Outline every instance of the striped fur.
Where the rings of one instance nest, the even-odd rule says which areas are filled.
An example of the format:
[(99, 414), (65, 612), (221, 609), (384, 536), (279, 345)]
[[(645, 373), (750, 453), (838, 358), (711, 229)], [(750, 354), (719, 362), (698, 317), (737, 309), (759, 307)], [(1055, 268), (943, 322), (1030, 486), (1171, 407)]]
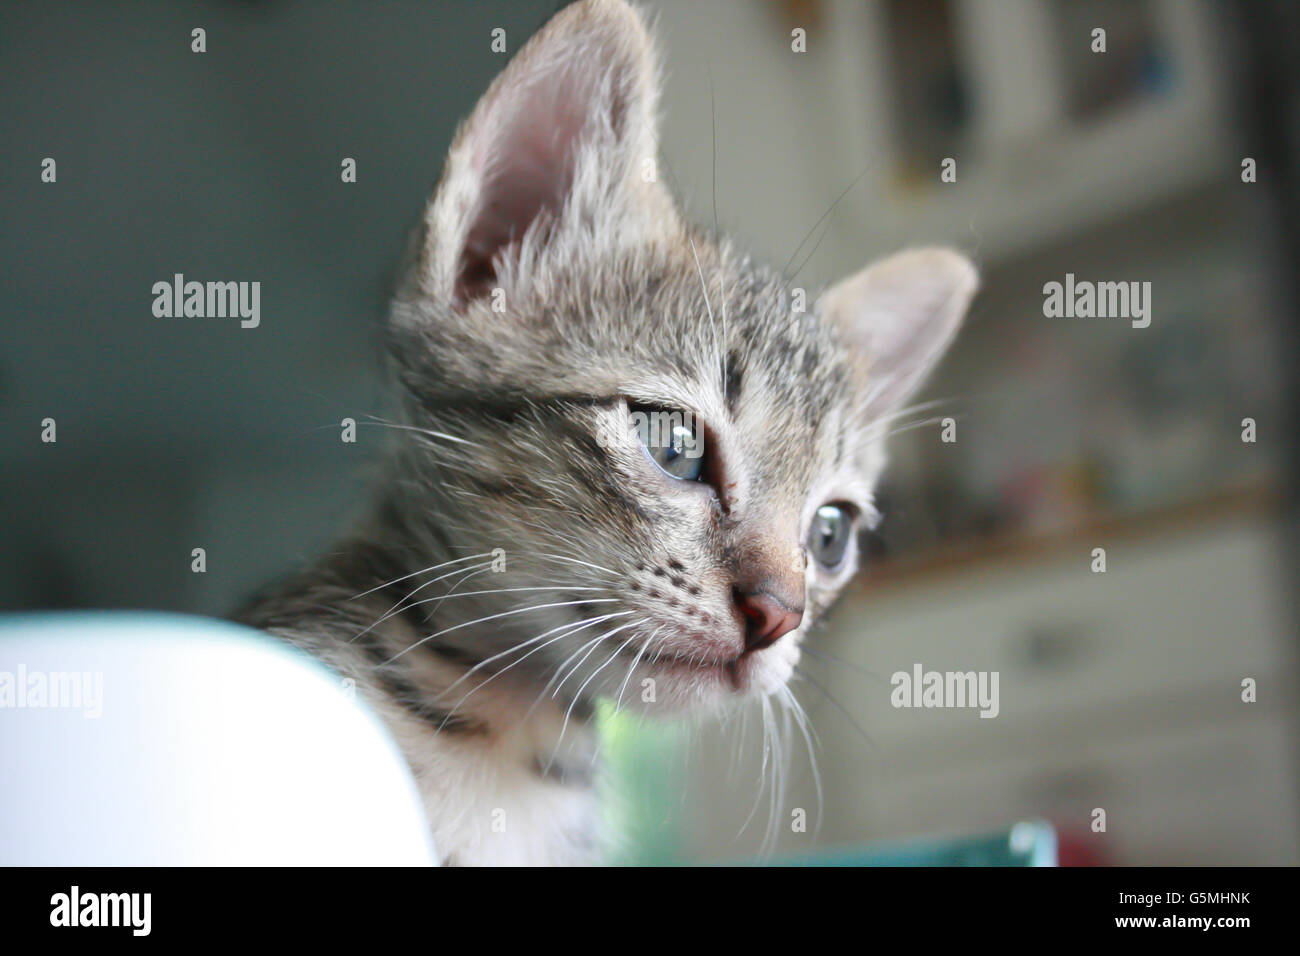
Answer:
[[(655, 176), (657, 75), (653, 50), (639, 14), (621, 0), (584, 0), (563, 10), (515, 56), (459, 132), (418, 235), (391, 313), (391, 350), (402, 410), (369, 517), (310, 568), (267, 590), (239, 618), (302, 645), (350, 679), (385, 719), (411, 761), (443, 859), (460, 864), (594, 862), (601, 854), (596, 795), (600, 765), (591, 718), (599, 696), (651, 715), (717, 711), (745, 698), (786, 700), (801, 640), (853, 573), (853, 560), (831, 571), (806, 560), (803, 543), (818, 506), (840, 501), (869, 516), (887, 418), (944, 351), (974, 291), (974, 270), (956, 254), (940, 250), (904, 253), (835, 286), (805, 313), (793, 313), (782, 276), (682, 220)], [(629, 402), (689, 411), (703, 421), (715, 487), (675, 483), (652, 465), (629, 425)], [(804, 599), (803, 623), (771, 646), (747, 655), (733, 591), (739, 579), (776, 581)]]

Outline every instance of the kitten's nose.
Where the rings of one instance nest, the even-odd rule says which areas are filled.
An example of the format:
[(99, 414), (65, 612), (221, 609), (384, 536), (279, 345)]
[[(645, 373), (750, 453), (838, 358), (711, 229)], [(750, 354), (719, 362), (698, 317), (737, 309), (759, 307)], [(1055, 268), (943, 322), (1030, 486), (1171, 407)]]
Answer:
[(790, 608), (766, 591), (743, 593), (737, 588), (734, 597), (738, 608), (745, 620), (745, 647), (747, 652), (761, 650), (773, 644), (782, 636), (797, 628), (801, 624), (803, 608)]

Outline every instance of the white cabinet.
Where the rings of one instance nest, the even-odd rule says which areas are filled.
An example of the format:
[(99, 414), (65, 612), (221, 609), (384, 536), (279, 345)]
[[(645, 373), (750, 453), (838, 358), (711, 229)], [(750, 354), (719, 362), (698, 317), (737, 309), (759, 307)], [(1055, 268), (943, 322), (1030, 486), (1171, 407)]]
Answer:
[[(967, 123), (949, 139), (942, 156), (957, 160), (956, 182), (940, 183), (938, 158), (900, 176), (902, 133), (923, 120), (912, 109), (890, 108), (902, 84), (889, 67), (901, 44), (891, 29), (888, 3), (837, 0), (828, 6), (829, 72), (839, 91), (831, 132), (840, 142), (827, 154), (840, 164), (824, 173), (846, 184), (863, 174), (863, 181), (845, 197), (846, 208), (836, 218), (839, 249), (890, 248), (918, 242), (945, 241), (962, 245), (985, 262), (1030, 250), (1214, 180), (1232, 180), (1239, 172), (1240, 157), (1229, 154), (1223, 71), (1216, 43), (1219, 28), (1213, 6), (1179, 0), (1132, 0), (1146, 12), (1162, 78), (1152, 95), (1134, 97), (1093, 115), (1079, 117), (1070, 111), (1068, 52), (1117, 65), (1124, 52), (1118, 35), (1122, 10), (1104, 3), (1069, 5), (1042, 0), (951, 0), (955, 76), (962, 82)], [(1114, 46), (1103, 54), (1090, 52), (1092, 27), (1111, 28)]]
[[(858, 664), (874, 676), (825, 659), (802, 665), (844, 705), (872, 739), (867, 745), (842, 717), (807, 691), (824, 744), (821, 763), (837, 811), (826, 835), (832, 842), (999, 827), (1025, 817), (1044, 816), (1083, 836), (1096, 806), (1108, 811), (1108, 833), (1097, 836), (1099, 850), (1116, 863), (1292, 863), (1300, 861), (1297, 847), (1293, 693), (1281, 581), (1281, 551), (1266, 518), (1236, 516), (1152, 537), (1115, 535), (1111, 539), (1070, 541), (1047, 555), (948, 572), (902, 587), (869, 588), (851, 597), (811, 648)], [(919, 664), (927, 671), (998, 671), (999, 715), (985, 720), (973, 709), (903, 709), (890, 705), (890, 676)], [(1093, 574), (1089, 565), (1092, 546), (1107, 547), (1107, 572)], [(1259, 697), (1253, 704), (1241, 700), (1243, 678), (1256, 679)]]

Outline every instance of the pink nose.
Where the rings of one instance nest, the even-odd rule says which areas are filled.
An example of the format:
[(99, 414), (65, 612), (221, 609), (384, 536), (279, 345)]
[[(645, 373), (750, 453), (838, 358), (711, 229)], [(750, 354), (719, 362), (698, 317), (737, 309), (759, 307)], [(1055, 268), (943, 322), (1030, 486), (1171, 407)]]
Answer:
[(735, 596), (736, 605), (745, 620), (745, 646), (747, 652), (761, 650), (773, 644), (784, 635), (796, 629), (801, 624), (803, 608), (791, 609), (766, 592), (761, 591), (747, 594), (736, 591)]

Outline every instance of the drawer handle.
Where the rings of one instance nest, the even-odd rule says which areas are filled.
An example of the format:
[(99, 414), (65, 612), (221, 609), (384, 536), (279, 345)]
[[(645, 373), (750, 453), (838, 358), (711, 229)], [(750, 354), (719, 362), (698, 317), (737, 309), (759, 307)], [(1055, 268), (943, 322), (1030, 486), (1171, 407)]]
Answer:
[(1092, 643), (1087, 635), (1094, 629), (1077, 623), (1052, 622), (1035, 624), (1028, 627), (1019, 641), (1019, 657), (1027, 669), (1045, 672), (1064, 671), (1075, 667), (1087, 657)]

